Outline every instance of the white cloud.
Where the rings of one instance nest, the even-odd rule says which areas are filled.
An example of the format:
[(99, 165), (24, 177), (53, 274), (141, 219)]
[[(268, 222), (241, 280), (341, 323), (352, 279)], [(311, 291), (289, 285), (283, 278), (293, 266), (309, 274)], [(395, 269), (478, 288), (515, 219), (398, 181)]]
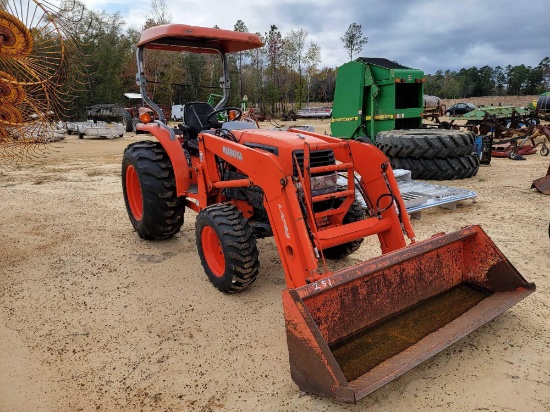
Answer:
[[(361, 24), (364, 35), (370, 39), (359, 55), (375, 57), (385, 57), (405, 65), (421, 69), (428, 73), (433, 73), (438, 70), (488, 66), (492, 67), (523, 64), (535, 66), (545, 57), (550, 55), (550, 44), (544, 35), (544, 25), (534, 24), (537, 18), (548, 14), (547, 0), (531, 0), (526, 8), (511, 0), (460, 0), (452, 2), (440, 0), (410, 0), (406, 2), (382, 0), (301, 0), (282, 0), (275, 2), (264, 0), (246, 0), (232, 3), (225, 1), (170, 0), (166, 2), (174, 23), (211, 27), (216, 26), (231, 30), (238, 20), (242, 20), (251, 32), (267, 33), (272, 24), (276, 25), (283, 35), (292, 30), (306, 29), (309, 34), (308, 40), (316, 42), (321, 48), (322, 66), (337, 67), (349, 59), (340, 39), (351, 23)], [(139, 29), (151, 12), (151, 3), (147, 0), (137, 0), (130, 3), (125, 0), (82, 0), (89, 8), (99, 10), (119, 10), (129, 27)]]

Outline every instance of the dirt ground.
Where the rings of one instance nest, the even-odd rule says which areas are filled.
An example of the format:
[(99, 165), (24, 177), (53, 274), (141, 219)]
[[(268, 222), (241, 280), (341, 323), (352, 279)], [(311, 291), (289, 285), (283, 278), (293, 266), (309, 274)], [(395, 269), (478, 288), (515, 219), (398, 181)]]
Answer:
[[(547, 174), (550, 158), (535, 154), (522, 161), (494, 158), (489, 166), (482, 166), (475, 178), (438, 183), (477, 191), (477, 201), (463, 200), (455, 210), (429, 208), (412, 224), (420, 241), (440, 232), (452, 232), (466, 225), (479, 224), (524, 277), (537, 284), (537, 292), (434, 357), (354, 405), (340, 404), (325, 398), (302, 394), (290, 378), (281, 295), (286, 283), (273, 239), (259, 240), (261, 276), (249, 291), (229, 296), (218, 292), (207, 280), (197, 254), (194, 233), (195, 212), (186, 211), (184, 228), (173, 239), (160, 242), (142, 241), (133, 230), (126, 213), (121, 188), (121, 160), (124, 147), (144, 137), (131, 135), (113, 140), (67, 137), (29, 161), (0, 168), (0, 408), (0, 412), (51, 411), (500, 411), (550, 411), (550, 312), (549, 245), (550, 197), (530, 188), (532, 181)], [(342, 263), (349, 266), (380, 254), (377, 241), (371, 239)], [(328, 121), (312, 121), (318, 132), (329, 131)]]

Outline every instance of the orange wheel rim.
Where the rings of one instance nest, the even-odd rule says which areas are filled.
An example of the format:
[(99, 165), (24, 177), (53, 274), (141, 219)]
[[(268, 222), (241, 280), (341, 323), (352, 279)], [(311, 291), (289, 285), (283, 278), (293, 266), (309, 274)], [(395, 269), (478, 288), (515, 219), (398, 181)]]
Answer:
[(143, 216), (143, 207), (142, 194), (140, 185), (138, 175), (134, 167), (131, 164), (126, 170), (126, 191), (127, 197), (131, 212), (136, 220), (140, 221)]
[(222, 277), (225, 271), (225, 260), (223, 251), (220, 240), (214, 229), (208, 226), (203, 228), (201, 235), (201, 243), (206, 262), (213, 274), (217, 277)]

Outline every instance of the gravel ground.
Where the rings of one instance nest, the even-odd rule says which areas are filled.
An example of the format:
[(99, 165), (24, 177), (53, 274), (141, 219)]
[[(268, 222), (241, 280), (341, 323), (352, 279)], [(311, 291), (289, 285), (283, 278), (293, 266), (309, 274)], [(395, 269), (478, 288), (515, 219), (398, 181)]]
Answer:
[[(462, 201), (455, 210), (432, 208), (412, 223), (420, 241), (438, 232), (451, 232), (469, 224), (479, 224), (524, 277), (537, 284), (537, 292), (426, 362), (353, 405), (341, 405), (329, 399), (301, 394), (290, 378), (281, 295), (285, 287), (284, 276), (273, 239), (259, 240), (261, 275), (250, 290), (232, 297), (220, 293), (210, 285), (201, 267), (194, 240), (195, 212), (186, 211), (184, 227), (173, 239), (160, 242), (142, 241), (133, 231), (124, 206), (120, 178), (122, 152), (127, 145), (143, 138), (130, 135), (112, 140), (66, 137), (32, 159), (0, 168), (0, 237), (2, 244), (0, 275), (0, 411), (389, 411), (548, 411), (550, 407), (549, 248), (550, 197), (530, 188), (532, 181), (546, 174), (550, 158), (535, 154), (522, 161), (494, 158), (490, 166), (482, 166), (475, 178), (437, 183), (477, 191), (477, 201)], [(377, 241), (370, 239), (343, 263), (350, 266), (379, 254)], [(329, 121), (310, 121), (320, 133), (329, 130)]]

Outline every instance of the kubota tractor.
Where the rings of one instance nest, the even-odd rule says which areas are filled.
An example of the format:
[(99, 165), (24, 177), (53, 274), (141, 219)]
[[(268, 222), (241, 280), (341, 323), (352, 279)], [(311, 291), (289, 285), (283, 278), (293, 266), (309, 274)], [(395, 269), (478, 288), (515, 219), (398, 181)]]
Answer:
[[(231, 293), (248, 288), (259, 275), (260, 261), (255, 239), (273, 236), (284, 268), (287, 287), (283, 297), (291, 375), (301, 390), (355, 402), (466, 335), (534, 291), (535, 286), (525, 280), (477, 225), (417, 243), (387, 157), (371, 143), (342, 139), (296, 130), (259, 130), (255, 124), (240, 120), (240, 108), (225, 107), (229, 88), (227, 54), (264, 46), (255, 34), (174, 24), (145, 29), (137, 46), (138, 80), (144, 101), (158, 113), (159, 120), (153, 121), (145, 114), (136, 128), (150, 133), (157, 140), (133, 143), (125, 150), (122, 168), (123, 191), (130, 220), (140, 237), (150, 240), (170, 238), (181, 229), (186, 209), (197, 212), (195, 228), (198, 253), (209, 280), (222, 292)], [(161, 109), (148, 97), (143, 55), (147, 49), (219, 54), (223, 62), (223, 98), (215, 108), (203, 101), (185, 104), (183, 122), (174, 128), (167, 125)], [(359, 248), (364, 237), (377, 235), (383, 256), (332, 273), (326, 259), (341, 259)], [(221, 113), (233, 121), (220, 122), (217, 115)], [(358, 192), (366, 206), (356, 198)], [(413, 242), (407, 246), (405, 235)]]

